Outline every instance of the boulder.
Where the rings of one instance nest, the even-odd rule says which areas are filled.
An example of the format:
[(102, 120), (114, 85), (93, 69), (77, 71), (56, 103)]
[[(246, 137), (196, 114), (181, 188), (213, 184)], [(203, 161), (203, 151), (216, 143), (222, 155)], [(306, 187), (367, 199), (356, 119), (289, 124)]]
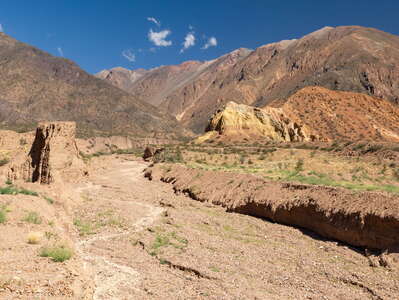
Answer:
[(145, 148), (143, 156), (144, 161), (148, 161), (154, 156), (155, 150), (153, 147), (149, 147), (149, 146)]
[(286, 116), (281, 108), (267, 107), (263, 109), (233, 102), (228, 102), (224, 107), (216, 112), (211, 118), (207, 127), (205, 135), (199, 137), (196, 141), (198, 143), (217, 137), (228, 140), (259, 139), (282, 142), (288, 142), (307, 141), (310, 139), (307, 134), (306, 128), (290, 120)]

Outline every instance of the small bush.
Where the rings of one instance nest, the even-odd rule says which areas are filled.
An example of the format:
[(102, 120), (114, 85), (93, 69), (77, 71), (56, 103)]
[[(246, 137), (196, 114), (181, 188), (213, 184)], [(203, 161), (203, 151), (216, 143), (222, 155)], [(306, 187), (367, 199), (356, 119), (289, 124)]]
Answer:
[(30, 244), (39, 244), (41, 240), (42, 236), (42, 233), (38, 232), (30, 232), (27, 237), (27, 242)]
[(303, 159), (299, 159), (296, 164), (295, 169), (296, 172), (299, 172), (303, 171), (304, 161)]
[(5, 187), (0, 187), (0, 194), (14, 195), (21, 194), (29, 195), (34, 196), (39, 196), (37, 192), (32, 191), (28, 190), (22, 188), (22, 189), (15, 187), (11, 185), (9, 185)]
[(33, 212), (29, 212), (27, 216), (23, 219), (23, 221), (34, 224), (40, 224), (42, 223), (42, 219), (41, 218), (38, 214), (37, 212), (31, 211)]
[(55, 201), (51, 198), (46, 196), (44, 196), (44, 199), (50, 204), (54, 204)]
[(6, 211), (3, 209), (1, 209), (0, 212), (0, 224), (1, 224), (5, 223), (7, 218), (6, 217)]
[(9, 159), (5, 158), (4, 158), (0, 160), (0, 167), (6, 165), (9, 161)]
[(79, 232), (79, 235), (82, 236), (93, 234), (95, 233), (95, 229), (93, 225), (91, 223), (87, 222), (85, 222), (79, 219), (75, 219), (73, 223), (77, 228)]
[(60, 246), (44, 247), (40, 250), (40, 256), (43, 257), (49, 257), (55, 262), (62, 262), (67, 260), (71, 258), (73, 254), (73, 252), (70, 248), (63, 245)]

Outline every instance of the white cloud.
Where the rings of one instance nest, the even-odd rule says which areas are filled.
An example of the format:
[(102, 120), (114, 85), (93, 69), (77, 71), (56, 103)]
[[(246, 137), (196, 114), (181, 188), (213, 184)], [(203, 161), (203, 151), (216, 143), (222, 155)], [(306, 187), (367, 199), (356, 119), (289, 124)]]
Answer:
[(190, 32), (189, 34), (188, 32), (185, 38), (185, 41), (183, 43), (183, 47), (180, 51), (180, 53), (184, 52), (187, 49), (195, 45), (195, 36), (193, 32)]
[(202, 48), (203, 49), (208, 49), (209, 47), (213, 47), (217, 46), (217, 39), (214, 37), (210, 37), (207, 42)]
[(150, 29), (148, 36), (149, 40), (157, 46), (164, 46), (164, 47), (173, 45), (172, 44), (172, 41), (170, 41), (166, 40), (166, 37), (172, 32), (169, 30), (163, 30), (159, 32), (155, 32)]
[(136, 58), (135, 54), (130, 50), (128, 49), (123, 51), (122, 52), (122, 56), (128, 60), (130, 62), (135, 62)]
[(57, 52), (58, 50), (59, 55), (63, 57), (64, 56), (63, 49), (61, 47), (57, 47)]
[(0, 32), (4, 32), (4, 28), (2, 24), (0, 24)]
[(156, 19), (153, 17), (147, 17), (147, 20), (154, 23), (155, 24), (159, 27), (161, 26), (161, 22)]

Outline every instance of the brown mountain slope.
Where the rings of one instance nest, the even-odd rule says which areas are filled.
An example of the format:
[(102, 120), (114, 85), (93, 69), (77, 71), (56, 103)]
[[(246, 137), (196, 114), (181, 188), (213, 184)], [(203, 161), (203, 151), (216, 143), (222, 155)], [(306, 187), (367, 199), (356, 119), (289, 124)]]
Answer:
[(94, 75), (99, 78), (106, 80), (112, 84), (126, 91), (128, 91), (132, 84), (148, 72), (144, 69), (130, 70), (121, 67), (117, 67), (109, 70), (104, 70)]
[(179, 132), (179, 125), (173, 117), (161, 112), (150, 104), (142, 102), (125, 92), (113, 86), (86, 73), (71, 61), (61, 58), (57, 58), (35, 48), (20, 42), (0, 32), (0, 123), (2, 127), (14, 129), (31, 129), (38, 120), (65, 120), (77, 122), (79, 133), (92, 134), (97, 131), (115, 134), (155, 135), (154, 134), (164, 135), (168, 133)]
[[(230, 101), (261, 107), (276, 99), (285, 99), (302, 88), (308, 86), (322, 86), (333, 90), (350, 91), (362, 93), (389, 100), (398, 104), (399, 97), (399, 37), (375, 29), (356, 26), (336, 27), (338, 28), (327, 27), (306, 36), (298, 40), (284, 41), (267, 45), (260, 47), (248, 55), (232, 61), (224, 68), (219, 69), (210, 66), (199, 76), (185, 83), (170, 93), (163, 95), (163, 99), (159, 105), (174, 115), (185, 125), (200, 133), (205, 128), (207, 120), (219, 108)], [(146, 78), (142, 77), (139, 88), (138, 81), (132, 85), (130, 92), (138, 96), (151, 93), (152, 86), (146, 83)]]
[(320, 87), (306, 87), (294, 94), (285, 101), (276, 101), (261, 109), (242, 104), (238, 105), (230, 102), (210, 119), (206, 134), (197, 139), (197, 143), (212, 139), (217, 139), (229, 142), (235, 141), (252, 140), (293, 141), (304, 141), (359, 140), (399, 142), (399, 107), (385, 100), (358, 93), (349, 92), (333, 91)]

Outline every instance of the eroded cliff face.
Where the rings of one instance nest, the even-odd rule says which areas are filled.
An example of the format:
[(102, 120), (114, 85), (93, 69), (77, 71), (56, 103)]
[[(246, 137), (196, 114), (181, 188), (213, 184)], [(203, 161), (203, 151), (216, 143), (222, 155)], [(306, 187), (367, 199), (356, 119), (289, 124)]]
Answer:
[(38, 125), (32, 147), (27, 155), (22, 155), (16, 158), (11, 164), (7, 176), (10, 181), (23, 180), (31, 182), (38, 182), (42, 184), (49, 184), (57, 180), (61, 173), (67, 174), (71, 172), (83, 169), (83, 163), (79, 157), (79, 152), (75, 142), (76, 122), (43, 122)]
[(380, 192), (362, 192), (356, 193), (340, 188), (270, 181), (253, 175), (193, 169), (174, 164), (167, 167), (161, 164), (156, 164), (145, 172), (145, 176), (153, 180), (159, 180), (172, 184), (176, 193), (185, 193), (193, 199), (203, 202), (207, 202), (225, 207), (227, 211), (245, 214), (268, 219), (279, 223), (296, 226), (314, 231), (324, 237), (330, 238), (345, 242), (351, 245), (376, 249), (395, 249), (399, 244), (399, 237), (397, 233), (399, 229), (399, 196)]
[(224, 108), (216, 112), (209, 122), (207, 129), (207, 134), (201, 137), (200, 140), (205, 141), (207, 137), (211, 138), (219, 135), (226, 138), (236, 140), (246, 138), (262, 138), (267, 140), (284, 142), (305, 141), (310, 139), (306, 132), (305, 128), (287, 118), (281, 108), (275, 108), (269, 107), (262, 109), (232, 102), (228, 102)]
[(370, 141), (399, 142), (399, 107), (386, 100), (373, 97), (358, 93), (335, 91), (320, 87), (306, 87), (287, 99), (275, 101), (262, 109), (232, 102), (228, 103), (223, 109), (219, 110), (211, 117), (205, 134), (198, 138), (196, 142), (202, 142), (213, 139), (220, 139), (224, 141), (234, 141), (257, 140), (289, 142), (308, 141), (320, 141), (327, 142), (335, 140)]

